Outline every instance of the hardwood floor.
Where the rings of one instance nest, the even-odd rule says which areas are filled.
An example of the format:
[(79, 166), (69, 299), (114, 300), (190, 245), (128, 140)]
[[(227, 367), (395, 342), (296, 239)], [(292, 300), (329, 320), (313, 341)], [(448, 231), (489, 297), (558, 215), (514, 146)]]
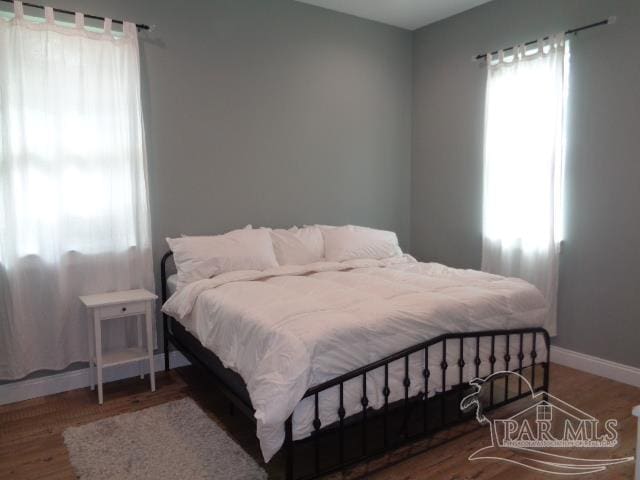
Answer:
[[(259, 450), (252, 424), (240, 414), (231, 415), (226, 401), (210, 385), (206, 378), (195, 368), (188, 367), (157, 375), (158, 390), (154, 393), (148, 392), (148, 383), (135, 378), (105, 385), (105, 402), (102, 407), (97, 404), (95, 392), (83, 389), (17, 403), (0, 407), (0, 479), (71, 479), (75, 477), (62, 437), (64, 429), (114, 415), (138, 410), (188, 396), (194, 398), (207, 414), (226, 430), (256, 459), (260, 459)], [(489, 444), (488, 429), (471, 425), (471, 431), (455, 441), (420, 453), (420, 443), (367, 464), (359, 466), (344, 474), (334, 475), (333, 478), (355, 478), (416, 480), (421, 479), (466, 479), (483, 480), (561, 478), (555, 475), (543, 475), (506, 462), (484, 461), (469, 461), (468, 456), (476, 450)], [(600, 419), (614, 418), (618, 420), (619, 444), (615, 449), (583, 450), (575, 455), (614, 458), (634, 455), (636, 430), (635, 419), (631, 414), (632, 407), (640, 403), (640, 389), (557, 365), (552, 365), (551, 393)], [(610, 467), (605, 472), (589, 475), (580, 475), (579, 479), (633, 479), (633, 463), (626, 463)], [(282, 478), (283, 460), (279, 454), (265, 467), (273, 479)], [(506, 407), (518, 412), (517, 404)]]

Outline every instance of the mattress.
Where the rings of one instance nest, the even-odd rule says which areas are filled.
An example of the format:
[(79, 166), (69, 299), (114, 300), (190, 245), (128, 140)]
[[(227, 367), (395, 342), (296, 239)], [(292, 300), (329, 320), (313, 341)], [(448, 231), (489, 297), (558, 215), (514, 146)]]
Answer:
[[(284, 441), (284, 422), (293, 413), (293, 439), (308, 437), (313, 428), (314, 406), (312, 397), (300, 401), (308, 388), (445, 333), (537, 327), (544, 325), (548, 307), (539, 291), (525, 281), (469, 270), (460, 270), (433, 263), (420, 263), (407, 255), (384, 260), (355, 260), (344, 262), (321, 262), (309, 265), (280, 267), (263, 272), (253, 271), (231, 272), (189, 284), (172, 295), (162, 309), (175, 318), (206, 347), (216, 354), (225, 366), (240, 374), (246, 385), (255, 411), (258, 438), (266, 462), (276, 453)], [(427, 363), (433, 374), (429, 379), (428, 394), (432, 395), (459, 382), (458, 348), (447, 348), (447, 363), (451, 366), (443, 377), (440, 368), (443, 353), (439, 344), (430, 349)], [(336, 388), (322, 393), (319, 399), (319, 415), (323, 426), (337, 421), (338, 393)], [(344, 384), (344, 406), (347, 416), (361, 411), (362, 381), (355, 379)], [(409, 363), (410, 395), (417, 395), (424, 387), (424, 353), (411, 355)], [(381, 370), (367, 375), (367, 396), (372, 409), (384, 405), (384, 378)], [(389, 366), (390, 403), (404, 397), (404, 362), (400, 361)], [(475, 340), (469, 339), (465, 349), (468, 356), (463, 372), (463, 382), (475, 377), (475, 365), (470, 357), (475, 351)], [(480, 344), (480, 376), (489, 374), (490, 339), (486, 338)], [(497, 358), (502, 358), (507, 351), (504, 339), (497, 339), (495, 349)], [(515, 336), (509, 343), (509, 355), (515, 359), (520, 345)], [(537, 344), (538, 358), (546, 358), (544, 342), (539, 338)], [(523, 351), (531, 352), (533, 338), (526, 337)]]

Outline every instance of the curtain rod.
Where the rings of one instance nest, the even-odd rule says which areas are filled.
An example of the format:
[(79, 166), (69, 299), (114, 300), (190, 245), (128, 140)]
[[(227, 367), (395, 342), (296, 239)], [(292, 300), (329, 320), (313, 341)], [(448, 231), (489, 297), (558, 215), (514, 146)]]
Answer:
[[(611, 16), (607, 19), (603, 20), (590, 24), (568, 30), (563, 33), (566, 35), (574, 34), (581, 31), (604, 25), (611, 24), (615, 23), (617, 17)], [(474, 60), (479, 60), (487, 57), (487, 53), (483, 54), (479, 54), (474, 57)], [(528, 46), (536, 43), (539, 40), (532, 40), (525, 43), (523, 45)], [(511, 50), (515, 47), (511, 46), (513, 47), (504, 48), (503, 51)], [(495, 55), (499, 53), (498, 51), (495, 51), (490, 54)], [(544, 40), (550, 39), (549, 37), (545, 35)]]
[[(53, 8), (54, 12), (66, 14), (70, 15), (74, 15), (76, 12), (64, 9), (57, 8)], [(23, 2), (23, 6), (28, 7), (36, 8), (44, 10), (45, 6), (31, 3), (27, 2)], [(84, 17), (87, 18), (104, 21), (105, 17), (88, 14), (84, 14)], [(137, 30), (152, 30), (152, 27), (145, 24), (136, 24)], [(117, 20), (113, 19), (111, 23), (123, 25), (123, 20)], [(14, 3), (14, 0), (0, 0), (7, 3)]]

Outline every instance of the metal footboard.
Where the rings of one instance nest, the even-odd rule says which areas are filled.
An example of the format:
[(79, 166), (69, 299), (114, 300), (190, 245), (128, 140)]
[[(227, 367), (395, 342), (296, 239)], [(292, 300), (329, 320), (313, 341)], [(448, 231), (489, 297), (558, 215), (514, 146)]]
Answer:
[[(549, 334), (542, 328), (517, 329), (445, 334), (416, 345), (309, 389), (302, 400), (311, 397), (314, 407), (313, 430), (309, 438), (293, 441), (293, 415), (287, 419), (285, 448), (287, 453), (286, 479), (305, 480), (318, 477), (384, 454), (409, 442), (428, 437), (442, 430), (467, 420), (474, 415), (460, 411), (459, 403), (469, 386), (463, 370), (471, 361), (471, 373), (477, 378), (486, 378), (499, 371), (512, 371), (525, 376), (533, 391), (529, 391), (521, 377), (510, 388), (508, 375), (504, 377), (501, 386), (490, 381), (488, 402), (484, 411), (494, 409), (542, 390), (547, 392), (549, 384)], [(357, 416), (345, 417), (344, 391), (346, 382), (359, 380), (362, 386), (361, 410)], [(338, 392), (335, 412), (338, 420), (325, 428), (321, 424), (319, 407), (322, 395), (337, 388)], [(384, 378), (381, 392), (385, 403), (376, 410), (372, 409), (367, 395), (367, 380), (375, 371)], [(402, 398), (392, 403), (389, 376), (390, 365), (396, 362), (403, 364)], [(410, 356), (420, 354), (424, 357), (420, 391), (411, 397)], [(546, 346), (546, 357), (543, 362), (537, 362), (539, 336)], [(390, 425), (394, 414), (403, 419), (394, 433)], [(296, 464), (300, 444), (306, 445), (306, 454), (303, 460)], [(484, 338), (490, 349), (488, 357), (483, 358), (480, 346)], [(456, 385), (446, 385), (452, 370), (458, 381)], [(438, 359), (429, 358), (434, 349), (441, 355)], [(502, 351), (497, 351), (497, 340), (501, 340)], [(334, 436), (332, 441), (323, 440), (323, 436)], [(378, 428), (369, 428), (376, 419)], [(347, 443), (351, 452), (350, 456), (345, 453)], [(434, 360), (438, 371), (431, 371)], [(451, 354), (457, 359), (450, 365)], [(436, 383), (438, 392), (431, 391)], [(525, 344), (532, 348), (525, 352)], [(482, 376), (483, 366), (488, 368)], [(331, 450), (332, 455), (321, 450)], [(515, 357), (510, 353), (517, 349)], [(358, 445), (354, 454), (354, 443)]]

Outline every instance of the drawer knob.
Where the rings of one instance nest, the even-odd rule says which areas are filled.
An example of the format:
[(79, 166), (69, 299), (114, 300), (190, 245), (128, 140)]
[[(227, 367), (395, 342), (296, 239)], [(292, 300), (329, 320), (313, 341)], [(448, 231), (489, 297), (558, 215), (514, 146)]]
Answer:
[(122, 307), (122, 312), (124, 312), (128, 309), (126, 307)]

